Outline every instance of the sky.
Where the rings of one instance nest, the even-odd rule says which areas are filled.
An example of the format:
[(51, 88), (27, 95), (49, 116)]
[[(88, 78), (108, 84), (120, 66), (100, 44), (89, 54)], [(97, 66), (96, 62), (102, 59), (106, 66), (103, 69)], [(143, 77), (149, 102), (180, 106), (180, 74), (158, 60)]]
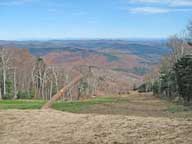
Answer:
[(149, 38), (166, 38), (177, 33), (181, 32), (192, 18), (192, 0), (0, 0), (0, 40), (12, 40), (57, 39), (105, 39)]

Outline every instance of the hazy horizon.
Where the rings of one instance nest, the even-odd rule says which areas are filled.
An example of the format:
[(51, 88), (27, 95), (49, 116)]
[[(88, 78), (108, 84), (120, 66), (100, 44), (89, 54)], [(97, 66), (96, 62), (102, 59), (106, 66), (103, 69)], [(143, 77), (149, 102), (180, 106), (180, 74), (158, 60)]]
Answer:
[(24, 39), (26, 38), (20, 39), (0, 39), (0, 41), (66, 41), (70, 40), (68, 41), (72, 40), (76, 41), (81, 40), (79, 41), (83, 40), (81, 41), (86, 40), (121, 40), (130, 41), (139, 40), (137, 41), (142, 40), (140, 41), (145, 40), (167, 40), (168, 38), (168, 37), (166, 38), (30, 38)]

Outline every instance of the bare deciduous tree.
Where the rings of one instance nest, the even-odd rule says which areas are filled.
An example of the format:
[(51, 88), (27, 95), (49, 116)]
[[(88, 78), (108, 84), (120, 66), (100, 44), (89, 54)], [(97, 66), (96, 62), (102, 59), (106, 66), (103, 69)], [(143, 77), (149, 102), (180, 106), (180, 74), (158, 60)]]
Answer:
[(10, 59), (9, 55), (8, 50), (4, 48), (0, 48), (0, 59), (2, 70), (3, 75), (2, 73), (3, 77), (3, 96), (5, 96), (7, 91), (6, 90), (6, 85), (7, 75), (8, 63)]

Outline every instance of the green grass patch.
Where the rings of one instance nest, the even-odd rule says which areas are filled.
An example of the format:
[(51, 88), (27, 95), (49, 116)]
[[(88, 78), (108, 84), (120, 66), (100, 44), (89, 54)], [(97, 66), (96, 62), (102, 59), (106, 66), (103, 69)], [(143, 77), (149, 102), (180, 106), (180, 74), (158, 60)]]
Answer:
[[(119, 103), (127, 101), (127, 100), (123, 98), (113, 97), (96, 97), (98, 98), (84, 100), (82, 101), (75, 101), (71, 102), (67, 101), (58, 101), (53, 104), (52, 108), (57, 110), (70, 112), (77, 113), (83, 110), (87, 109), (92, 106), (98, 104), (106, 104), (115, 103)], [(0, 101), (0, 110), (3, 109), (40, 109), (46, 102), (47, 101), (39, 100), (4, 100)]]
[(77, 113), (89, 108), (92, 106), (96, 105), (97, 104), (103, 104), (116, 103), (120, 103), (126, 101), (126, 100), (122, 98), (108, 97), (100, 97), (98, 98), (85, 100), (83, 101), (66, 102), (57, 102), (53, 104), (53, 108), (57, 110), (65, 111), (70, 112)]
[(1, 101), (0, 102), (0, 109), (40, 109), (45, 102), (46, 101), (36, 100), (3, 100)]
[(168, 107), (167, 111), (173, 113), (185, 112), (192, 111), (192, 107), (180, 105), (174, 104), (172, 104), (172, 105)]

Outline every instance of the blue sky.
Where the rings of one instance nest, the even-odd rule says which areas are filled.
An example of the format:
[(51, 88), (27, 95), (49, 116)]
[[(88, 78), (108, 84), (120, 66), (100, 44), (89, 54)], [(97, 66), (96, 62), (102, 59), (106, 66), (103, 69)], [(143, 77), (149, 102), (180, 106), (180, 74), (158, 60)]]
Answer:
[(0, 0), (0, 39), (5, 40), (37, 39), (71, 39), (88, 38), (92, 39), (97, 38), (165, 38), (182, 31), (185, 27), (190, 19), (192, 19), (192, 0)]

